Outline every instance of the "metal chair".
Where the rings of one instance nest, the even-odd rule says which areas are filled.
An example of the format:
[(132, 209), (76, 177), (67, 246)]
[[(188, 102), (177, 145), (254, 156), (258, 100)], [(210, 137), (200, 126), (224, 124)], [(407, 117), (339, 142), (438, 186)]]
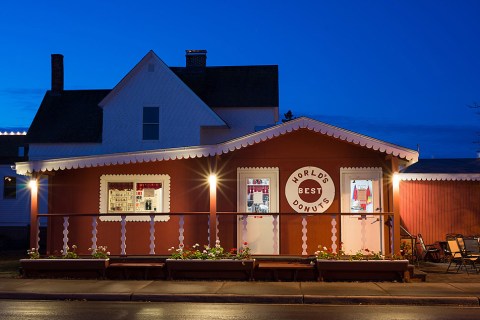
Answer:
[(448, 246), (451, 253), (450, 260), (446, 273), (448, 272), (453, 262), (455, 262), (457, 266), (457, 274), (461, 268), (464, 267), (468, 275), (469, 271), (467, 267), (467, 264), (471, 265), (473, 269), (477, 272), (476, 263), (479, 257), (473, 257), (469, 256), (463, 251), (461, 249), (458, 243), (457, 239), (452, 240), (447, 240)]
[(436, 246), (432, 244), (428, 245), (425, 244), (423, 238), (421, 234), (418, 234), (417, 239), (420, 246), (422, 250), (421, 255), (421, 260), (426, 261), (427, 261), (428, 257), (431, 261), (438, 262), (439, 260), (439, 250)]

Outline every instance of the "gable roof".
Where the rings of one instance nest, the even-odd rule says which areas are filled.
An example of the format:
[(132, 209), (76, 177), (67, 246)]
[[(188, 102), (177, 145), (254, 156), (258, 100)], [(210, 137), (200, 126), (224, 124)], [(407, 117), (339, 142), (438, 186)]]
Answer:
[(476, 158), (460, 158), (456, 159), (421, 159), (416, 163), (401, 170), (399, 177), (403, 180), (480, 180), (480, 159)]
[(185, 83), (208, 105), (213, 108), (222, 107), (278, 107), (279, 103), (278, 78), (278, 66), (272, 65), (270, 66), (233, 66), (207, 67), (201, 71), (186, 67), (172, 67), (171, 70)]
[(34, 172), (52, 171), (112, 165), (181, 159), (196, 158), (220, 155), (224, 154), (272, 139), (281, 135), (287, 134), (299, 130), (309, 130), (360, 146), (414, 162), (418, 160), (418, 152), (410, 149), (405, 148), (350, 131), (308, 118), (302, 117), (284, 123), (219, 144), (202, 146), (144, 151), (70, 158), (60, 159), (56, 159), (45, 161), (36, 161), (17, 163), (16, 169), (18, 174), (26, 174)]
[[(153, 56), (163, 62), (154, 52), (150, 50), (137, 64), (113, 89), (103, 90), (65, 90), (58, 94), (47, 91), (31, 125), (28, 131), (27, 138), (28, 143), (102, 143), (102, 136), (103, 115), (100, 105), (105, 104), (112, 91), (119, 90), (126, 81), (135, 74), (136, 67)], [(209, 107), (278, 107), (278, 66), (253, 66), (211, 67), (207, 66), (203, 72), (196, 72), (185, 67), (171, 67), (170, 69), (177, 76)], [(219, 121), (223, 121), (215, 114)]]
[(102, 140), (102, 122), (103, 116), (102, 111), (98, 105), (99, 101), (105, 97), (111, 90), (65, 90), (60, 94), (53, 94), (50, 90), (47, 91), (31, 125), (27, 134), (27, 142), (32, 143), (100, 143)]

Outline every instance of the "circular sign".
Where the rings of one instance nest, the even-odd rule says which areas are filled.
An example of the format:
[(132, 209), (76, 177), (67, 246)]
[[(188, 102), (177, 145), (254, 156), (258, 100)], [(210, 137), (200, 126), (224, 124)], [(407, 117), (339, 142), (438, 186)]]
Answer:
[(320, 213), (325, 211), (330, 207), (335, 195), (335, 187), (332, 179), (325, 171), (319, 168), (310, 166), (301, 168), (291, 174), (286, 184), (285, 191), (286, 197), (289, 204), (296, 212), (303, 213)]

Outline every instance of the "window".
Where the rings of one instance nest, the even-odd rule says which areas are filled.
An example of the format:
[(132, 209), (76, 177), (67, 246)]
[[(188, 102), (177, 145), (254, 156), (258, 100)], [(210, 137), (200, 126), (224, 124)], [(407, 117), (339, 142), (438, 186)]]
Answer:
[(19, 147), (18, 148), (18, 156), (20, 157), (24, 157), (25, 155), (25, 147), (21, 146)]
[[(103, 175), (100, 179), (101, 196), (100, 199), (100, 213), (104, 214), (100, 217), (102, 221), (120, 221), (121, 215), (108, 215), (111, 214), (136, 213), (142, 213), (151, 214), (169, 212), (170, 186), (170, 177), (167, 175)], [(144, 216), (131, 216), (127, 217), (126, 221), (150, 221), (150, 215)], [(169, 221), (169, 216), (155, 216), (155, 221)]]
[(159, 140), (159, 107), (143, 107), (143, 140)]
[(4, 187), (3, 198), (6, 199), (16, 199), (16, 187), (17, 183), (16, 182), (16, 177), (9, 176), (5, 176), (4, 179)]

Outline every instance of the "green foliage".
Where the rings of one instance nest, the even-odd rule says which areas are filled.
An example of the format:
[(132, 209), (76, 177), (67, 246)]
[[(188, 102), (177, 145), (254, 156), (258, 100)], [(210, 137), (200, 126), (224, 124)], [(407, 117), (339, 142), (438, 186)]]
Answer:
[(216, 260), (223, 259), (244, 260), (250, 258), (250, 249), (245, 241), (244, 245), (239, 249), (233, 248), (228, 252), (220, 245), (220, 241), (217, 239), (215, 246), (211, 247), (205, 244), (202, 249), (198, 243), (194, 245), (190, 248), (186, 248), (185, 246), (181, 245), (176, 249), (173, 247), (168, 250), (172, 252), (170, 257), (171, 259), (194, 260)]
[(71, 250), (70, 247), (66, 246), (65, 250), (61, 250), (62, 258), (65, 259), (79, 259), (79, 257), (77, 253), (76, 252), (77, 246), (73, 244)]
[(95, 249), (90, 248), (88, 249), (91, 253), (91, 255), (93, 259), (108, 259), (110, 254), (111, 253), (107, 251), (107, 246), (99, 246)]
[(30, 259), (39, 259), (40, 257), (40, 255), (37, 249), (36, 248), (32, 248), (28, 250), (27, 249), (27, 254), (28, 254)]

